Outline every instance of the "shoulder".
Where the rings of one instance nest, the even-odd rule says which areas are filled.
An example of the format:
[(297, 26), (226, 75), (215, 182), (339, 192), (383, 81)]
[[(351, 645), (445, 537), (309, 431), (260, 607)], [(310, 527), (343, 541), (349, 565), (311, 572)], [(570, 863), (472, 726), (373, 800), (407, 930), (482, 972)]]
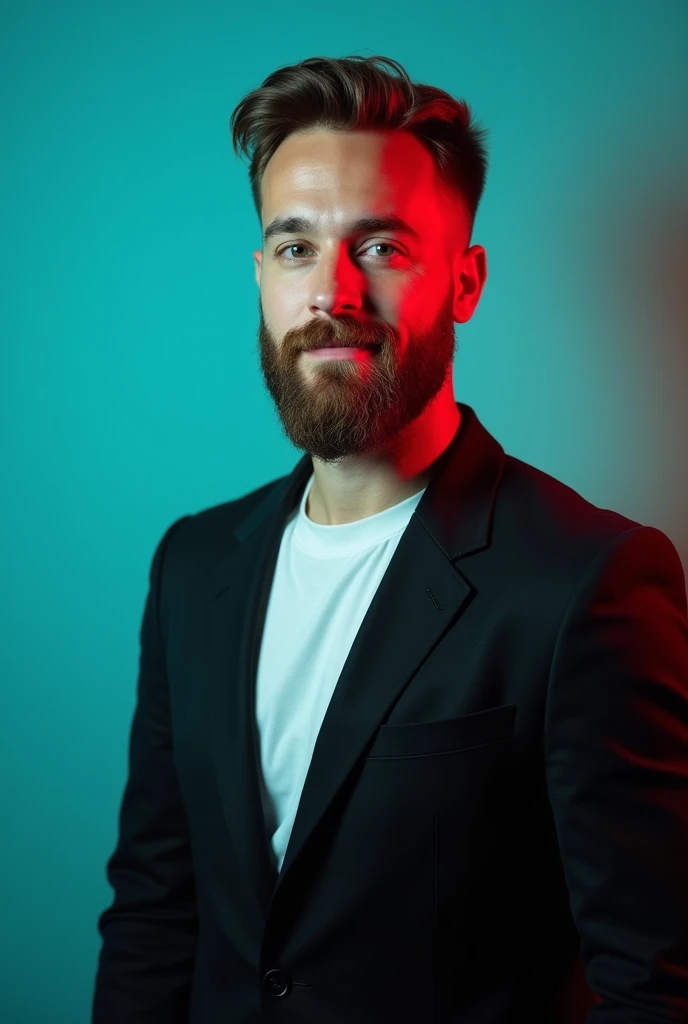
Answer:
[(506, 454), (503, 472), (494, 508), (493, 542), (496, 551), (509, 554), (509, 559), (527, 575), (529, 566), (547, 574), (547, 567), (558, 580), (577, 580), (585, 566), (621, 535), (627, 535), (623, 545), (633, 537), (668, 550), (672, 558), (679, 558), (669, 537), (659, 529), (597, 504), (574, 488), (551, 475), (520, 459)]

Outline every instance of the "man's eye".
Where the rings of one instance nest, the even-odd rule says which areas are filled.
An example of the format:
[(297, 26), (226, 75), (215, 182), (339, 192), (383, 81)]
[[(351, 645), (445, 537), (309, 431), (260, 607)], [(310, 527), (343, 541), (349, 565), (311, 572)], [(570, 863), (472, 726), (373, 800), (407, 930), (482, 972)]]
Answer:
[[(289, 258), (285, 255), (289, 250), (296, 249), (307, 249), (310, 248), (300, 243), (292, 243), (277, 251), (277, 255), (284, 257), (287, 262), (301, 262), (304, 260), (297, 258)], [(371, 244), (368, 249), (379, 247), (391, 249), (397, 254), (401, 254), (401, 251), (391, 243), (383, 242)], [(384, 261), (389, 261), (390, 257), (379, 257)]]

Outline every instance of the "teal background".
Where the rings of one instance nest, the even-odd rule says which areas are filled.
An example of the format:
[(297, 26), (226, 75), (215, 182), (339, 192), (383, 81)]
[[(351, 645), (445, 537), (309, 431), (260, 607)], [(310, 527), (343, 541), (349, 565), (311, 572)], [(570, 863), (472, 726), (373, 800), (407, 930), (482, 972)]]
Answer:
[(489, 132), (491, 165), (472, 240), (487, 249), (489, 278), (472, 322), (456, 327), (455, 390), (510, 453), (556, 476), (594, 502), (666, 531), (687, 563), (686, 222), (688, 5), (681, 1), (422, 5), (390, 0), (371, 5), (183, 3), (22, 3), (3, 3), (0, 45), (2, 87), (0, 416), (2, 431), (2, 647), (0, 1017), (2, 1024), (87, 1023), (100, 944), (95, 920), (112, 899), (104, 866), (114, 847), (135, 695), (139, 630), (152, 554), (167, 525), (182, 515), (233, 499), (292, 469), (301, 454), (284, 437), (261, 375), (257, 353), (257, 293), (251, 252), (261, 244), (245, 166), (232, 153), (228, 123), (234, 104), (276, 67), (314, 55), (383, 54), (399, 60), (413, 77), (465, 98)]

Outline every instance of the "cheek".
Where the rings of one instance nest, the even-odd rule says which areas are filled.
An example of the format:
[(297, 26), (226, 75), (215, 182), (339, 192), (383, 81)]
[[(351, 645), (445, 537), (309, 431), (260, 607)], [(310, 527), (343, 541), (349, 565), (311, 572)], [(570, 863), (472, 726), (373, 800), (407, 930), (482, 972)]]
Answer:
[(406, 325), (410, 330), (422, 330), (427, 323), (432, 319), (432, 312), (435, 307), (433, 303), (434, 301), (427, 288), (418, 285), (406, 288), (402, 295), (398, 296), (395, 312), (399, 322)]
[(302, 282), (296, 281), (284, 282), (266, 281), (264, 276), (261, 292), (262, 303), (265, 314), (276, 326), (288, 325), (303, 314), (308, 305), (308, 289)]
[(453, 297), (451, 285), (444, 266), (438, 266), (436, 272), (429, 268), (421, 278), (408, 283), (400, 305), (401, 317), (418, 330), (427, 330), (437, 323), (437, 318), (450, 316), (452, 307)]

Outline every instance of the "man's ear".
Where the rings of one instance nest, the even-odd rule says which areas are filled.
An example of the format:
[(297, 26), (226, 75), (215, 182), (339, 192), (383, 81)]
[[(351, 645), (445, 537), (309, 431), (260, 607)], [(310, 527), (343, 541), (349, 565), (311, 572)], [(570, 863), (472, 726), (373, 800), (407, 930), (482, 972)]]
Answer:
[(480, 245), (473, 245), (456, 257), (453, 264), (454, 286), (453, 318), (456, 323), (465, 323), (471, 318), (480, 299), (487, 276), (487, 255), (485, 249)]
[(261, 266), (262, 258), (262, 250), (257, 250), (253, 252), (255, 264), (255, 277), (257, 285), (260, 287)]

